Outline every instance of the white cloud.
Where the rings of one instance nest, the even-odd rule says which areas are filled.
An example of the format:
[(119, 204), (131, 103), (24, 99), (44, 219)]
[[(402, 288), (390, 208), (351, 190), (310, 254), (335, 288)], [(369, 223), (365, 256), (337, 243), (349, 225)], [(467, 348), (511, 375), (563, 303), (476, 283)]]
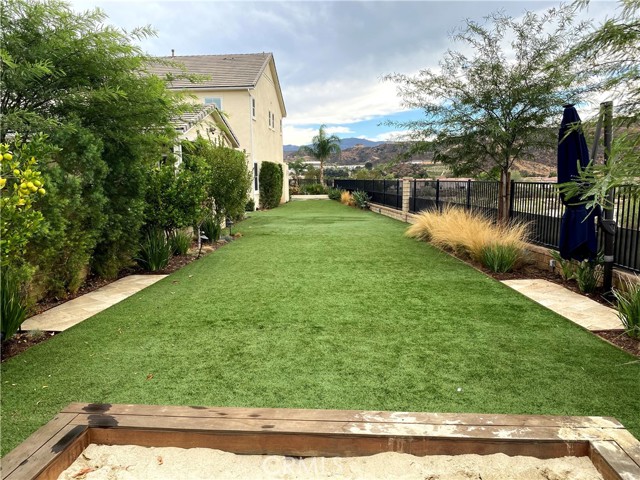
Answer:
[(331, 135), (336, 134), (351, 134), (355, 133), (351, 128), (344, 126), (329, 126), (325, 128), (325, 132)]
[(284, 144), (303, 145), (311, 143), (312, 139), (319, 131), (315, 128), (303, 128), (285, 124), (283, 127), (283, 134)]
[(374, 136), (369, 136), (361, 135), (356, 138), (361, 138), (373, 141), (401, 141), (406, 139), (410, 132), (407, 130), (400, 130), (396, 131), (385, 132)]

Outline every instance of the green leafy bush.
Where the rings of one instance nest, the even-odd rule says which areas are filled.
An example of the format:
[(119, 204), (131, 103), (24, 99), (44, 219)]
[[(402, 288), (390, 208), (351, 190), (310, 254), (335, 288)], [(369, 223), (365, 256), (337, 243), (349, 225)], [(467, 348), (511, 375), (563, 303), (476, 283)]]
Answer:
[(0, 335), (3, 342), (12, 337), (19, 328), (26, 315), (26, 309), (21, 298), (19, 282), (15, 278), (5, 267), (0, 272), (0, 304), (1, 324)]
[(557, 268), (559, 267), (560, 274), (563, 280), (567, 281), (575, 277), (574, 276), (576, 265), (572, 260), (568, 259), (563, 259), (560, 254), (557, 250), (549, 250), (549, 255), (555, 260)]
[(318, 195), (325, 194), (326, 192), (326, 187), (320, 184), (311, 184), (307, 185), (303, 185), (300, 189), (300, 194), (307, 195)]
[(576, 265), (573, 277), (576, 281), (581, 292), (586, 293), (591, 293), (595, 291), (599, 284), (602, 277), (602, 263), (599, 259), (595, 261), (589, 261), (587, 260), (580, 262)]
[(202, 224), (202, 230), (210, 242), (215, 242), (219, 240), (222, 232), (221, 222), (212, 217), (208, 217)]
[(492, 244), (484, 247), (482, 250), (481, 258), (482, 264), (493, 272), (498, 273), (505, 273), (510, 272), (514, 269), (521, 258), (522, 253), (520, 248), (509, 244)]
[(635, 282), (628, 279), (623, 280), (623, 287), (620, 289), (614, 288), (612, 291), (617, 303), (618, 316), (625, 328), (625, 333), (632, 338), (640, 339), (640, 279), (636, 278)]
[(175, 230), (169, 238), (171, 249), (174, 255), (186, 255), (191, 245), (192, 237), (186, 233), (179, 230)]
[(268, 209), (277, 207), (280, 203), (283, 185), (283, 173), (282, 166), (279, 164), (271, 162), (262, 162), (260, 169), (259, 178), (260, 201), (262, 208)]
[(255, 202), (253, 198), (250, 198), (247, 202), (245, 206), (245, 211), (247, 212), (251, 212), (255, 211)]
[(331, 200), (335, 200), (340, 201), (342, 192), (342, 190), (337, 188), (329, 188), (327, 192), (328, 196)]
[(137, 260), (140, 265), (148, 271), (154, 272), (163, 269), (168, 265), (172, 250), (172, 246), (166, 237), (163, 231), (156, 229), (147, 234), (141, 246), (139, 255)]
[(364, 209), (368, 207), (368, 203), (370, 200), (370, 198), (366, 192), (362, 191), (353, 191), (352, 196), (353, 202), (355, 207), (359, 208)]

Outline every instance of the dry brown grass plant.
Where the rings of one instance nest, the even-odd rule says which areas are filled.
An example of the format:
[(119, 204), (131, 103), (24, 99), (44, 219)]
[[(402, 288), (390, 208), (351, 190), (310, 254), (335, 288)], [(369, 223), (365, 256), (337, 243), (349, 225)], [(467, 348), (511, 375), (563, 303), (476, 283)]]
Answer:
[(340, 202), (343, 204), (350, 206), (354, 206), (355, 204), (351, 193), (347, 191), (343, 191), (341, 194), (340, 198)]
[(483, 255), (487, 248), (504, 247), (519, 250), (524, 256), (527, 234), (527, 225), (520, 223), (503, 225), (495, 224), (480, 213), (449, 207), (440, 212), (436, 211), (424, 211), (419, 214), (416, 222), (406, 232), (406, 236), (427, 241), (440, 248), (452, 251), (458, 254), (467, 255), (478, 262), (483, 260)]

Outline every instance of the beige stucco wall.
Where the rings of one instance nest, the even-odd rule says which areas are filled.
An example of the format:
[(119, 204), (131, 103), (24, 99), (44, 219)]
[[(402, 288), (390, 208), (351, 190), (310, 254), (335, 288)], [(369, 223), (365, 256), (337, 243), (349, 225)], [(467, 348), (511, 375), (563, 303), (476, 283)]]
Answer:
[[(257, 83), (256, 88), (241, 90), (219, 90), (195, 89), (188, 91), (197, 97), (197, 101), (204, 103), (206, 97), (221, 97), (221, 110), (227, 115), (226, 119), (233, 130), (240, 144), (240, 150), (246, 151), (248, 160), (248, 167), (252, 172), (254, 162), (259, 164), (265, 161), (283, 164), (283, 171), (286, 167), (283, 158), (283, 141), (281, 123), (284, 113), (280, 105), (270, 65), (266, 68)], [(285, 171), (283, 183), (283, 193), (282, 202), (289, 201), (287, 176)], [(256, 98), (256, 115), (254, 120), (251, 114), (251, 97)], [(269, 127), (269, 111), (275, 115), (274, 127)], [(254, 200), (259, 203), (258, 192), (253, 190)]]

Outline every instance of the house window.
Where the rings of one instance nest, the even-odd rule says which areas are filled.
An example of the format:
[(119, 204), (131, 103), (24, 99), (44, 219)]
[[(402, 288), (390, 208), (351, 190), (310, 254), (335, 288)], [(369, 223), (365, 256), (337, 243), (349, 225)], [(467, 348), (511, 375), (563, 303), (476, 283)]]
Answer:
[(273, 128), (272, 119), (272, 114), (270, 110), (268, 113), (268, 120), (269, 128)]
[(259, 188), (258, 181), (258, 164), (256, 163), (255, 162), (253, 167), (254, 185), (254, 190), (256, 190), (256, 192)]
[(251, 115), (254, 120), (256, 117), (256, 102), (255, 98), (252, 97), (251, 100)]
[(205, 105), (215, 104), (218, 109), (222, 111), (222, 99), (219, 97), (206, 97), (204, 100)]

